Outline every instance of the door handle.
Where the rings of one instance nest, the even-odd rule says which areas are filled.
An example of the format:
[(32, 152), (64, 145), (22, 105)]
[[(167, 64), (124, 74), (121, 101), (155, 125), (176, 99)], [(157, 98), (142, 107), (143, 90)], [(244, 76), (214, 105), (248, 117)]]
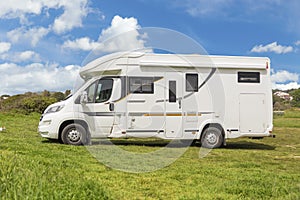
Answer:
[(181, 109), (181, 99), (178, 99), (179, 109)]
[(109, 103), (109, 109), (110, 111), (114, 111), (114, 103)]

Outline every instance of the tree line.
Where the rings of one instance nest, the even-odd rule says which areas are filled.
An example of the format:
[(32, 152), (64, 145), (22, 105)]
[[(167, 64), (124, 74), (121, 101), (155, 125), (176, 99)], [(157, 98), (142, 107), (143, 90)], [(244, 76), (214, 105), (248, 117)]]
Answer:
[(292, 97), (292, 100), (279, 97), (280, 96), (275, 95), (276, 92), (280, 90), (273, 90), (273, 106), (274, 110), (279, 111), (281, 111), (292, 108), (293, 107), (300, 108), (300, 87), (299, 89), (295, 89), (284, 91), (287, 93)]
[[(12, 96), (6, 95), (2, 95), (0, 99), (0, 111), (17, 112), (27, 114), (34, 112), (42, 113), (50, 104), (60, 101), (64, 99), (69, 95), (71, 91), (67, 89), (64, 93), (62, 92), (51, 92), (44, 90), (43, 92), (35, 93), (31, 92), (27, 92), (23, 94), (14, 95)], [(274, 95), (277, 90), (273, 91), (273, 106), (274, 110), (284, 110), (289, 109), (293, 107), (297, 107), (300, 108), (300, 88), (286, 91), (284, 91), (291, 95), (292, 100), (284, 99), (278, 96)]]
[(34, 112), (42, 113), (49, 105), (59, 101), (61, 101), (67, 97), (70, 93), (72, 91), (68, 90), (67, 89), (64, 93), (60, 92), (50, 92), (46, 90), (43, 90), (45, 91), (39, 93), (27, 92), (23, 94), (14, 95), (12, 96), (6, 95), (2, 95), (0, 99), (0, 111), (5, 111), (22, 113), (27, 114)]

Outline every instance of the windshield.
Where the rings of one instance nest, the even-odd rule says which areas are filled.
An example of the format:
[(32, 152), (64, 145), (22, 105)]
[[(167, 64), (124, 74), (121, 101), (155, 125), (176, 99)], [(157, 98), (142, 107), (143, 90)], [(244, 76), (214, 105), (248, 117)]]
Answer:
[(73, 94), (74, 94), (81, 88), (82, 88), (83, 85), (87, 83), (88, 80), (86, 81), (81, 78), (77, 78), (76, 82), (75, 82), (73, 90), (71, 90), (71, 92), (67, 97), (66, 96), (64, 100), (66, 100), (73, 96)]
[(73, 96), (73, 93), (70, 93), (67, 97), (66, 96), (64, 100), (66, 100)]
[(88, 80), (85, 81), (85, 80), (80, 77), (78, 77), (74, 85), (74, 87), (72, 91), (72, 94), (75, 94), (83, 85), (87, 83)]

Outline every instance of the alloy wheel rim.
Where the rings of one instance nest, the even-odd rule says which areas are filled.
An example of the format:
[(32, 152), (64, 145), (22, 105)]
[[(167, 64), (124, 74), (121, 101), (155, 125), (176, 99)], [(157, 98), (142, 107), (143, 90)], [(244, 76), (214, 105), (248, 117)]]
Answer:
[(211, 133), (209, 133), (206, 138), (209, 143), (211, 144), (215, 144), (217, 141), (217, 136), (215, 134)]
[(75, 142), (79, 140), (81, 136), (80, 132), (78, 130), (74, 129), (72, 129), (68, 134), (68, 138), (73, 142)]

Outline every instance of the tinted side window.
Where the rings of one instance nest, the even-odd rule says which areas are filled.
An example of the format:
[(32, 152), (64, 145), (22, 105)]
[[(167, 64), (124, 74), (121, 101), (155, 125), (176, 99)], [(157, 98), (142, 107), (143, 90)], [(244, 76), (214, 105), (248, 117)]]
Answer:
[(260, 83), (260, 73), (258, 72), (238, 72), (238, 82), (241, 83)]
[(172, 103), (176, 102), (176, 81), (169, 81), (169, 102)]
[(186, 91), (189, 92), (198, 92), (198, 74), (186, 74)]
[(154, 79), (151, 77), (130, 77), (129, 80), (129, 91), (132, 93), (139, 93), (143, 94), (144, 93), (153, 94), (154, 92)]

